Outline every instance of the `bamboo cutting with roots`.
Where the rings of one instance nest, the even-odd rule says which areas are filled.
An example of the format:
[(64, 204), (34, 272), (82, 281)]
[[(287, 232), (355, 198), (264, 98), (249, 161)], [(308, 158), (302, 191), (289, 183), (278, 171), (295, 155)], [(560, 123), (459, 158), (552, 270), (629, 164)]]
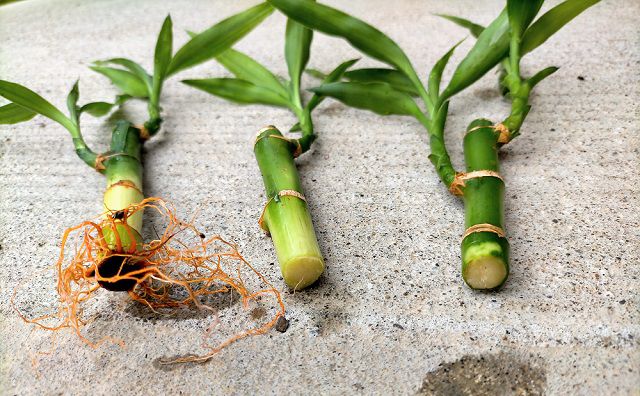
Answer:
[[(565, 0), (536, 19), (544, 0), (507, 0), (505, 9), (486, 28), (462, 18), (442, 16), (468, 29), (477, 37), (476, 43), (458, 65), (446, 87), (441, 92), (440, 87), (443, 72), (457, 44), (434, 65), (424, 85), (403, 50), (391, 39), (373, 26), (333, 8), (308, 0), (268, 0), (271, 4), (289, 17), (311, 29), (346, 39), (352, 46), (369, 56), (392, 67), (351, 70), (344, 75), (348, 81), (326, 82), (311, 90), (316, 94), (333, 97), (350, 106), (372, 111), (382, 115), (406, 115), (415, 117), (428, 131), (431, 151), (429, 157), (442, 181), (453, 195), (462, 197), (465, 207), (465, 229), (461, 243), (462, 277), (472, 289), (491, 290), (499, 288), (506, 282), (509, 272), (509, 247), (504, 226), (504, 180), (500, 174), (498, 150), (518, 136), (522, 125), (530, 109), (529, 96), (535, 85), (556, 71), (557, 67), (548, 67), (528, 78), (523, 77), (519, 67), (522, 57), (536, 48), (571, 20), (600, 0)], [(463, 141), (466, 169), (463, 173), (454, 169), (445, 144), (444, 134), (449, 102), (457, 94), (473, 84), (495, 66), (499, 66), (501, 90), (511, 102), (511, 113), (499, 124), (486, 119), (476, 119), (470, 123)], [(421, 98), (424, 109), (417, 104), (413, 97)]]
[[(208, 237), (194, 226), (192, 221), (181, 221), (172, 205), (157, 197), (144, 198), (142, 145), (158, 133), (162, 124), (160, 98), (164, 81), (171, 75), (217, 56), (243, 37), (273, 11), (269, 4), (261, 4), (224, 20), (192, 38), (174, 54), (171, 17), (165, 19), (156, 44), (153, 74), (148, 74), (141, 65), (129, 59), (117, 58), (95, 63), (91, 69), (105, 76), (123, 92), (112, 102), (94, 102), (78, 106), (79, 90), (77, 81), (67, 98), (69, 117), (39, 95), (22, 85), (0, 80), (0, 95), (12, 102), (0, 108), (0, 123), (13, 124), (31, 119), (39, 113), (62, 125), (70, 132), (77, 155), (88, 165), (106, 177), (107, 185), (103, 201), (104, 211), (102, 215), (69, 228), (64, 232), (59, 258), (55, 266), (59, 304), (55, 312), (35, 317), (28, 316), (15, 306), (23, 320), (48, 330), (72, 329), (89, 345), (96, 346), (109, 337), (97, 341), (89, 339), (81, 330), (92, 319), (87, 314), (87, 304), (102, 290), (127, 293), (135, 301), (156, 312), (184, 306), (216, 311), (209, 301), (218, 294), (235, 294), (241, 299), (244, 309), (259, 305), (269, 312), (267, 319), (256, 322), (216, 344), (204, 343), (205, 353), (173, 359), (169, 362), (206, 361), (225, 346), (245, 336), (266, 333), (284, 313), (284, 306), (279, 292), (241, 256), (236, 246), (218, 236)], [(147, 101), (149, 119), (141, 126), (125, 120), (118, 121), (112, 133), (108, 152), (98, 154), (88, 147), (80, 131), (80, 118), (83, 113), (102, 116), (131, 99)], [(143, 236), (143, 214), (146, 210), (162, 227), (153, 240), (146, 242)], [(20, 296), (22, 289), (17, 287), (14, 294), (14, 300)]]

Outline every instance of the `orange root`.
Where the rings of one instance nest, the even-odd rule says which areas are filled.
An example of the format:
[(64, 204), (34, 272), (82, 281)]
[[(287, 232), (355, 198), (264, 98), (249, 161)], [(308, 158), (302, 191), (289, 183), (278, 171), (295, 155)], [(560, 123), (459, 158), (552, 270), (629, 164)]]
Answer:
[[(153, 310), (177, 308), (187, 306), (216, 311), (206, 303), (208, 297), (222, 293), (238, 293), (245, 311), (251, 304), (266, 305), (263, 296), (273, 299), (272, 304), (274, 314), (260, 324), (242, 331), (215, 345), (206, 342), (212, 328), (207, 329), (204, 346), (206, 353), (172, 359), (161, 363), (205, 362), (227, 346), (244, 337), (266, 333), (286, 313), (280, 293), (240, 255), (236, 246), (217, 236), (207, 238), (192, 225), (177, 218), (173, 206), (158, 198), (149, 198), (123, 211), (105, 213), (94, 221), (85, 221), (78, 225), (65, 230), (62, 240), (60, 255), (55, 265), (57, 276), (58, 307), (55, 313), (37, 317), (28, 317), (16, 307), (15, 300), (19, 287), (13, 292), (12, 305), (23, 320), (46, 330), (55, 331), (70, 328), (88, 345), (95, 348), (107, 341), (123, 346), (124, 342), (108, 337), (93, 342), (82, 333), (82, 327), (92, 320), (83, 312), (87, 302), (104, 289), (126, 291), (133, 300)], [(142, 245), (134, 243), (125, 250), (116, 232), (117, 246), (109, 248), (102, 231), (106, 226), (115, 229), (116, 224), (126, 224), (126, 219), (134, 213), (145, 209), (152, 211), (166, 223), (163, 233), (157, 239)], [(68, 245), (76, 241), (75, 253), (69, 253)], [(251, 291), (247, 285), (248, 277), (258, 290)], [(135, 241), (134, 235), (130, 235), (129, 241)]]

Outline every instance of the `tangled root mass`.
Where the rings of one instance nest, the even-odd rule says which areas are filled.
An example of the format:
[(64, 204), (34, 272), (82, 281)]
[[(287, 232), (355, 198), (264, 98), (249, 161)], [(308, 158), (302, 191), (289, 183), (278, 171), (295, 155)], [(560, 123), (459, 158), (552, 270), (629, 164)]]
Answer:
[[(253, 305), (270, 306), (273, 314), (258, 324), (243, 330), (215, 345), (204, 343), (205, 353), (172, 359), (170, 363), (206, 361), (226, 346), (242, 338), (267, 332), (284, 314), (284, 306), (280, 293), (257, 271), (242, 256), (235, 245), (217, 236), (207, 238), (191, 224), (177, 219), (174, 207), (159, 198), (148, 198), (138, 204), (116, 213), (107, 213), (92, 221), (85, 221), (64, 231), (60, 254), (56, 263), (58, 303), (55, 313), (30, 318), (17, 308), (14, 300), (21, 289), (16, 288), (12, 303), (23, 320), (47, 330), (56, 331), (70, 328), (86, 343), (95, 348), (105, 341), (114, 341), (110, 336), (94, 342), (85, 336), (82, 329), (91, 319), (85, 312), (87, 306), (97, 294), (106, 290), (126, 293), (136, 302), (142, 304), (158, 314), (158, 309), (170, 309), (184, 307), (216, 311), (208, 302), (212, 296), (224, 293), (238, 293), (245, 309)], [(154, 213), (164, 224), (164, 231), (154, 240), (148, 243), (137, 242), (133, 234), (124, 239), (116, 232), (111, 233), (115, 238), (115, 243), (106, 241), (104, 229), (115, 230), (125, 224), (128, 217), (141, 210)]]

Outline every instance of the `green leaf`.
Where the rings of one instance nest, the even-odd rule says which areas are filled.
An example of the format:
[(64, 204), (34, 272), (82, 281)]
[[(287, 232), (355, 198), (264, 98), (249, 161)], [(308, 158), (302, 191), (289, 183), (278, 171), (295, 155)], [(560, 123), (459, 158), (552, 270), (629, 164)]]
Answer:
[(0, 95), (12, 102), (36, 113), (40, 114), (57, 122), (70, 131), (75, 132), (76, 128), (72, 121), (53, 105), (36, 93), (25, 87), (19, 84), (6, 81), (0, 79)]
[(544, 69), (540, 71), (530, 78), (527, 81), (531, 89), (541, 81), (555, 72), (560, 68), (553, 66)]
[(106, 115), (113, 108), (114, 104), (106, 102), (91, 102), (84, 105), (80, 108), (80, 114), (85, 112), (90, 114), (95, 117), (100, 117)]
[(142, 66), (135, 62), (131, 60), (124, 58), (115, 58), (107, 60), (94, 62), (96, 65), (101, 66), (111, 64), (119, 65), (124, 67), (137, 76), (141, 80), (145, 83), (149, 95), (151, 95), (152, 89), (152, 78)]
[(510, 37), (509, 33), (510, 29), (506, 8), (479, 36), (476, 42), (466, 56), (460, 63), (454, 72), (451, 80), (440, 97), (441, 101), (445, 101), (454, 95), (472, 84), (479, 79), (506, 56), (509, 46)]
[(319, 79), (321, 80), (327, 77), (327, 74), (324, 73), (319, 70), (310, 68), (307, 68), (305, 71), (307, 74), (317, 79)]
[(93, 70), (105, 76), (110, 79), (112, 83), (116, 86), (125, 94), (140, 98), (147, 98), (149, 95), (145, 82), (139, 77), (137, 75), (125, 70), (101, 66), (96, 66), (89, 67)]
[(539, 46), (560, 29), (578, 15), (590, 7), (598, 3), (601, 0), (568, 0), (556, 6), (544, 14), (527, 29), (522, 39), (521, 50), (522, 55), (532, 51)]
[(210, 78), (212, 79), (184, 80), (182, 82), (190, 86), (237, 103), (248, 104), (265, 104), (284, 107), (288, 107), (289, 103), (288, 100), (268, 89), (254, 85), (250, 82), (244, 80), (231, 78)]
[(222, 21), (201, 33), (195, 36), (177, 51), (170, 64), (168, 74), (171, 75), (188, 68), (204, 62), (215, 57), (232, 46), (236, 42), (247, 34), (252, 30), (269, 15), (273, 12), (273, 8), (267, 3), (263, 3), (230, 17)]
[(18, 105), (14, 103), (10, 103), (0, 107), (0, 124), (14, 124), (30, 120), (37, 115), (37, 113)]
[[(354, 59), (343, 62), (339, 65), (332, 71), (328, 75), (324, 75), (323, 79), (322, 84), (327, 84), (335, 82), (340, 80), (344, 74), (352, 65), (356, 63), (360, 59)], [(322, 95), (315, 93), (305, 107), (305, 108), (310, 114), (326, 97)], [(301, 130), (301, 127), (299, 123), (297, 123), (291, 127), (290, 130), (292, 132)]]
[(420, 109), (410, 95), (396, 90), (386, 83), (335, 82), (319, 86), (310, 90), (323, 96), (329, 96), (339, 100), (349, 106), (372, 111), (378, 114), (385, 115), (395, 114), (398, 115), (411, 115), (417, 117), (423, 116)]
[(168, 15), (165, 19), (158, 37), (155, 49), (154, 58), (154, 62), (153, 87), (151, 96), (157, 102), (159, 98), (163, 82), (167, 74), (171, 60), (173, 48), (172, 21), (170, 16)]
[(79, 92), (78, 81), (76, 81), (72, 88), (67, 97), (67, 108), (68, 108), (71, 120), (77, 124), (78, 124), (78, 119), (80, 114), (78, 110), (77, 102), (79, 98)]
[(468, 29), (473, 36), (477, 38), (482, 32), (486, 28), (483, 26), (475, 23), (466, 19), (454, 16), (442, 14), (434, 14), (448, 20), (464, 28)]
[(410, 79), (403, 73), (395, 69), (373, 68), (366, 68), (364, 69), (358, 69), (349, 71), (344, 74), (346, 78), (352, 81), (365, 83), (374, 82), (381, 82), (389, 84), (395, 89), (409, 94), (416, 97), (419, 94), (416, 88)]
[(544, 0), (507, 0), (507, 11), (512, 34), (521, 38), (524, 32), (531, 22), (535, 17), (543, 4)]
[(393, 66), (407, 75), (417, 88), (422, 86), (408, 58), (399, 46), (387, 36), (376, 28), (361, 20), (333, 8), (307, 0), (269, 0), (270, 3), (290, 18), (314, 30), (320, 31), (326, 34), (344, 38), (352, 45), (367, 55)]
[(463, 39), (456, 44), (441, 58), (437, 62), (432, 69), (429, 76), (428, 85), (428, 91), (431, 97), (432, 102), (436, 103), (438, 99), (440, 90), (440, 84), (443, 72), (451, 56), (457, 47), (461, 44)]
[(100, 117), (106, 115), (113, 108), (121, 105), (132, 98), (131, 96), (127, 95), (118, 95), (114, 103), (104, 102), (91, 102), (84, 105), (80, 108), (79, 113), (81, 114), (85, 112), (90, 114), (95, 117)]
[(313, 36), (313, 31), (301, 24), (289, 18), (286, 25), (285, 42), (285, 56), (291, 81), (292, 98), (295, 106), (301, 107), (300, 90), (300, 82), (301, 76), (308, 62), (310, 55), (310, 47)]
[[(339, 81), (347, 70), (360, 59), (359, 58), (346, 61), (340, 64), (323, 79), (322, 85), (331, 83)], [(306, 108), (311, 112), (314, 109), (321, 103), (324, 98), (325, 97), (316, 93), (307, 104)]]
[(276, 76), (271, 73), (268, 69), (247, 55), (233, 49), (227, 49), (215, 59), (220, 63), (239, 79), (247, 81), (253, 84), (264, 88), (269, 89), (287, 99), (289, 95), (287, 90), (282, 84)]

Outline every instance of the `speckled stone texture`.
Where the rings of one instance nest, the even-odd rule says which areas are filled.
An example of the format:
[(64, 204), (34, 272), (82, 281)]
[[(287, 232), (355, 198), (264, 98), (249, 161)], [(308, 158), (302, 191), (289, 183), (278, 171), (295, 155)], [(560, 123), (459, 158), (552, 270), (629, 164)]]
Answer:
[[(290, 327), (284, 334), (275, 331), (236, 343), (207, 364), (163, 368), (154, 363), (160, 357), (199, 349), (203, 329), (213, 320), (204, 314), (162, 318), (140, 315), (126, 296), (103, 293), (92, 309), (101, 315), (86, 330), (93, 336), (116, 334), (128, 342), (125, 350), (109, 345), (93, 351), (68, 332), (58, 336), (55, 352), (32, 365), (33, 354), (50, 347), (49, 335), (23, 323), (8, 304), (15, 284), (55, 262), (63, 229), (99, 212), (104, 179), (77, 160), (67, 134), (59, 125), (40, 117), (26, 124), (0, 127), (0, 312), (1, 392), (5, 394), (356, 394), (473, 393), (474, 389), (496, 394), (636, 394), (640, 390), (639, 239), (639, 165), (640, 1), (608, 0), (594, 7), (525, 59), (523, 69), (527, 75), (553, 64), (561, 70), (535, 88), (531, 111), (520, 137), (502, 150), (502, 172), (507, 181), (507, 226), (512, 248), (512, 275), (501, 293), (475, 293), (464, 286), (460, 274), (459, 242), (463, 226), (463, 207), (439, 182), (427, 156), (427, 137), (417, 122), (410, 118), (377, 116), (327, 100), (314, 115), (319, 138), (313, 150), (299, 159), (299, 168), (328, 269), (316, 288), (285, 296)], [(258, 128), (271, 123), (287, 129), (294, 121), (288, 111), (260, 106), (236, 106), (185, 87), (175, 77), (167, 83), (163, 99), (165, 122), (162, 134), (147, 144), (145, 192), (173, 201), (186, 217), (199, 209), (198, 224), (207, 234), (220, 234), (237, 242), (245, 256), (276, 285), (283, 288), (271, 242), (255, 223), (266, 200), (250, 144)], [(126, 55), (151, 67), (153, 47), (162, 20), (169, 11), (174, 19), (177, 44), (187, 41), (186, 29), (199, 30), (254, 3), (250, 1), (175, 0), (51, 1), (32, 0), (0, 7), (0, 77), (29, 85), (61, 107), (74, 79), (81, 78), (81, 101), (111, 99), (117, 91), (103, 78), (86, 68), (94, 60)], [(404, 48), (422, 76), (452, 44), (468, 34), (431, 13), (459, 14), (484, 24), (500, 11), (503, 1), (336, 1), (330, 2), (380, 27)], [(461, 168), (461, 139), (465, 126), (477, 116), (499, 120), (509, 109), (497, 92), (495, 74), (491, 74), (453, 100), (447, 135), (454, 162)], [(285, 77), (283, 50), (284, 18), (276, 13), (237, 46)], [(325, 71), (358, 54), (342, 41), (317, 34), (309, 66)], [(36, 313), (52, 305), (54, 275), (46, 271), (21, 297), (23, 310)], [(82, 124), (89, 144), (104, 150), (111, 127), (87, 115)], [(213, 61), (178, 77), (220, 76), (225, 72)], [(456, 63), (474, 41), (468, 38), (454, 56)], [(134, 104), (126, 111), (139, 119), (144, 108)]]

